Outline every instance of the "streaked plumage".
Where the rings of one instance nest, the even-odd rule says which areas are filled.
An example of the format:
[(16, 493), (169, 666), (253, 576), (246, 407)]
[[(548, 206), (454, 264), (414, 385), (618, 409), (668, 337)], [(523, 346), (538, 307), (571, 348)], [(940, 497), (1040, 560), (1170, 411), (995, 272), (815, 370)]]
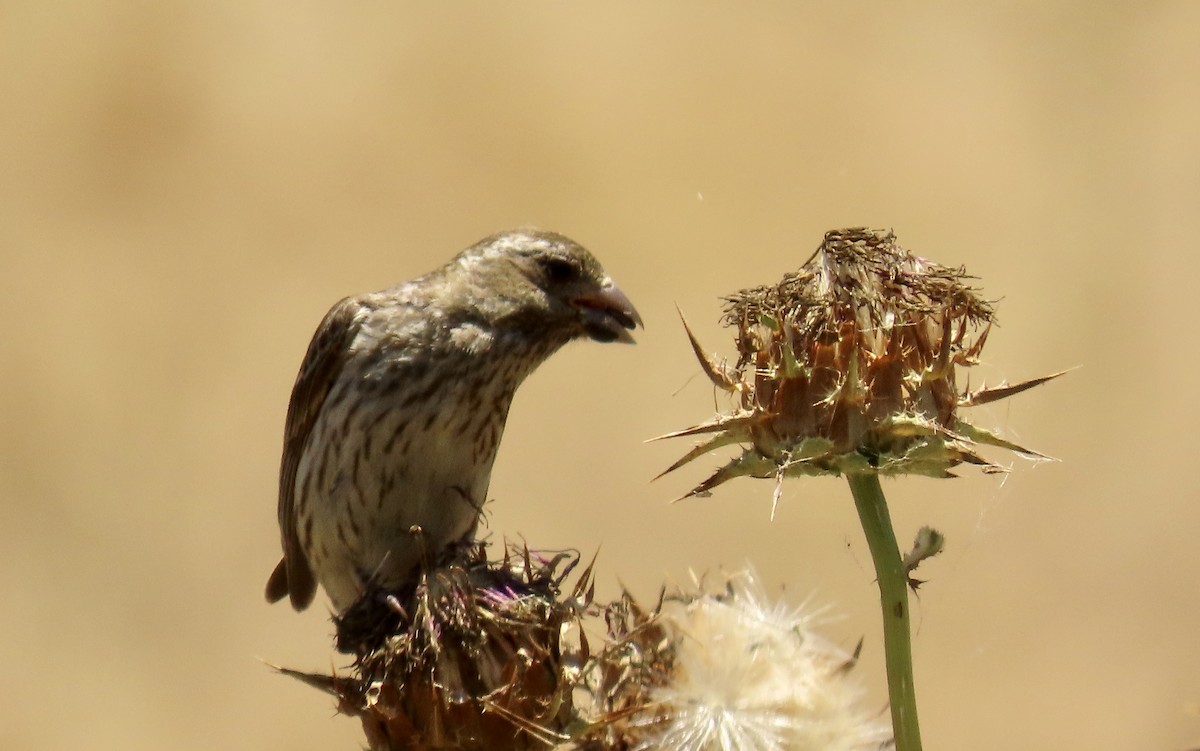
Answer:
[(604, 341), (632, 341), (628, 331), (641, 323), (637, 312), (588, 251), (562, 235), (538, 230), (523, 230), (494, 235), (467, 249), (435, 272), (385, 290), (345, 298), (331, 309), (315, 333), (298, 375), (287, 414), (280, 484), (279, 515), (284, 557), (268, 582), (266, 596), (272, 603), (288, 595), (297, 610), (309, 606), (319, 582), (340, 614), (356, 601), (368, 583), (393, 589), (409, 582), (418, 563), (473, 532), (488, 488), (492, 466), (515, 388), (545, 359), (570, 340), (583, 337)]

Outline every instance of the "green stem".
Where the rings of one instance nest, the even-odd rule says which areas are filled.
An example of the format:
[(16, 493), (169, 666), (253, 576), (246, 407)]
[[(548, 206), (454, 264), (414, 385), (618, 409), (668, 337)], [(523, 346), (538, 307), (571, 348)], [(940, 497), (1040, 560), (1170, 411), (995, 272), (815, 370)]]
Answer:
[(896, 751), (920, 751), (921, 747), (913, 678), (908, 599), (908, 583), (883, 492), (877, 474), (848, 474), (847, 477), (873, 560), (880, 592), (884, 631), (884, 645), (890, 704)]

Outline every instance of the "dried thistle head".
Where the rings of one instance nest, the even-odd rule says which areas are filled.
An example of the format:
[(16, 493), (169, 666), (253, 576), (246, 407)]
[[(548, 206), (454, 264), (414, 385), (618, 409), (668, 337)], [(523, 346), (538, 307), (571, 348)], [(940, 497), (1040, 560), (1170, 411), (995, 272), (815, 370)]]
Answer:
[(648, 749), (712, 751), (772, 751), (790, 749), (865, 751), (881, 748), (889, 736), (874, 710), (862, 705), (863, 692), (849, 673), (855, 659), (813, 633), (814, 614), (769, 604), (751, 571), (728, 576), (723, 591), (679, 590), (665, 596), (651, 612), (639, 608), (628, 595), (608, 610), (610, 646), (592, 662), (590, 689), (602, 712), (575, 749)]
[(899, 246), (893, 233), (854, 227), (827, 233), (818, 251), (796, 272), (788, 274), (776, 285), (744, 290), (727, 298), (723, 323), (736, 329), (737, 361), (731, 367), (707, 355), (688, 329), (688, 336), (705, 372), (716, 386), (735, 395), (735, 412), (663, 437), (712, 434), (662, 474), (722, 445), (744, 444), (743, 452), (687, 494), (700, 495), (736, 476), (775, 477), (798, 475), (861, 473), (953, 476), (949, 469), (963, 462), (979, 465), (986, 471), (1003, 471), (978, 453), (979, 444), (988, 444), (1034, 456), (1039, 456), (965, 421), (959, 409), (1000, 399), (1049, 380), (1057, 374), (998, 389), (958, 390), (958, 369), (976, 365), (994, 319), (993, 307), (970, 286), (964, 270), (947, 268), (913, 254)]
[(573, 696), (581, 657), (579, 647), (571, 648), (565, 641), (591, 599), (589, 566), (568, 593), (560, 593), (560, 586), (577, 561), (574, 557), (538, 558), (525, 549), (506, 551), (503, 560), (488, 562), (482, 543), (474, 551), (426, 573), (405, 602), (391, 601), (399, 621), (380, 638), (366, 639), (348, 678), (283, 671), (338, 697), (340, 712), (360, 717), (371, 749), (543, 749), (563, 739), (562, 731), (573, 721)]

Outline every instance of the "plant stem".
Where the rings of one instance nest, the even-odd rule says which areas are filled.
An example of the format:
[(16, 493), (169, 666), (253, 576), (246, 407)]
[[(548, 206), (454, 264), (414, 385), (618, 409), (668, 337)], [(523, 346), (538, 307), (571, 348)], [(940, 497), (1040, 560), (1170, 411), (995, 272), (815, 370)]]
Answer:
[(873, 561), (880, 593), (884, 632), (884, 645), (890, 705), (896, 751), (920, 751), (921, 747), (913, 677), (908, 600), (908, 583), (883, 492), (877, 474), (848, 474), (847, 477)]

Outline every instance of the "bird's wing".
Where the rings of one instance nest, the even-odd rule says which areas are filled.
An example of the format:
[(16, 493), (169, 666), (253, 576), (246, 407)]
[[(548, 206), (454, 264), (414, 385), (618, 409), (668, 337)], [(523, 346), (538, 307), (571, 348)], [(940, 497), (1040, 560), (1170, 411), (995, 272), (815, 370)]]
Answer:
[(301, 456), (324, 402), (344, 364), (346, 355), (361, 323), (364, 308), (356, 298), (346, 298), (334, 306), (325, 316), (311, 340), (291, 395), (286, 420), (281, 468), (278, 510), (284, 557), (268, 581), (266, 595), (269, 601), (274, 602), (288, 595), (295, 610), (304, 610), (315, 597), (316, 583), (311, 568), (300, 545), (294, 508), (296, 475)]

